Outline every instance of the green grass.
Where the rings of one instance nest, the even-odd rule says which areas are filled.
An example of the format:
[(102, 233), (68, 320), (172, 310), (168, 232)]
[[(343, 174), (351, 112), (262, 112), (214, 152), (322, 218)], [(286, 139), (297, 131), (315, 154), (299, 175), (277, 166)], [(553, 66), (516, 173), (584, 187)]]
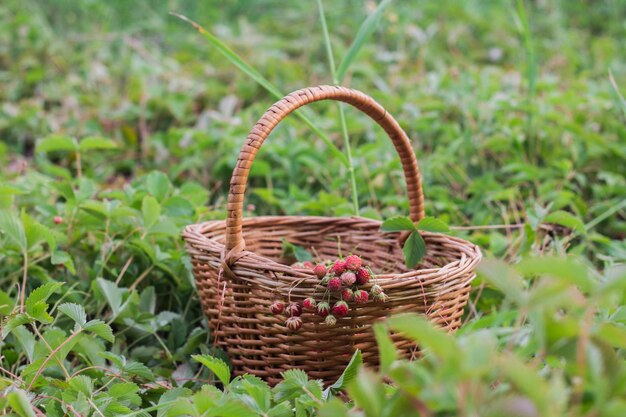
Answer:
[[(109, 2), (9, 0), (0, 6), (0, 312), (3, 316), (0, 344), (0, 391), (0, 411), (17, 415), (76, 415), (212, 415), (290, 415), (297, 403), (307, 414), (346, 415), (351, 405), (331, 398), (344, 388), (366, 415), (398, 415), (416, 407), (423, 416), (514, 415), (517, 406), (543, 416), (624, 416), (626, 325), (623, 312), (626, 251), (626, 134), (623, 92), (626, 88), (625, 2), (621, 0), (530, 2), (471, 1), (391, 2), (168, 1)], [(376, 328), (384, 369), (350, 378), (359, 368), (357, 357), (344, 385), (324, 394), (318, 384), (295, 371), (274, 391), (255, 379), (224, 380), (222, 352), (214, 353), (179, 232), (187, 224), (225, 217), (227, 191), (237, 154), (252, 124), (283, 94), (305, 86), (338, 83), (372, 94), (400, 123), (410, 136), (423, 176), (427, 214), (449, 223), (453, 233), (479, 244), (488, 260), (481, 266), (459, 335), (443, 335), (415, 317), (400, 317)], [(320, 102), (281, 123), (261, 150), (251, 172), (245, 215), (354, 215), (383, 219), (408, 215), (402, 169), (391, 142), (374, 123), (353, 109)], [(386, 337), (389, 330), (420, 329), (411, 336), (430, 352), (412, 363), (397, 360)], [(204, 28), (203, 34), (169, 12), (180, 13)]]

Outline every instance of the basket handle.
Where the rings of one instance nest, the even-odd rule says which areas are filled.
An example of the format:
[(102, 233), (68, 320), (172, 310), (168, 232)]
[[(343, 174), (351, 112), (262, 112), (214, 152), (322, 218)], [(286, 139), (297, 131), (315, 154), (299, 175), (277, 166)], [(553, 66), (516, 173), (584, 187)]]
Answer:
[(260, 147), (277, 124), (290, 113), (302, 106), (313, 102), (325, 100), (336, 100), (350, 104), (366, 114), (383, 128), (393, 143), (400, 157), (405, 176), (410, 209), (410, 218), (414, 221), (419, 221), (424, 215), (422, 187), (416, 158), (408, 137), (397, 122), (383, 107), (370, 97), (359, 91), (339, 86), (318, 86), (301, 89), (291, 93), (272, 105), (260, 119), (248, 135), (246, 141), (241, 150), (230, 183), (230, 188), (227, 205), (228, 215), (226, 225), (226, 239), (224, 263), (230, 265), (239, 258), (236, 254), (245, 249), (245, 243), (243, 239), (242, 228), (243, 199), (251, 166)]

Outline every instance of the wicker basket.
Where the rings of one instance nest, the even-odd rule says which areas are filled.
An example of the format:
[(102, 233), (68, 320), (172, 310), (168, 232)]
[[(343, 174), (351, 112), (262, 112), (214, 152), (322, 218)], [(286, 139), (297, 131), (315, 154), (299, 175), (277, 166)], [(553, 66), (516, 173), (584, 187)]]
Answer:
[[(293, 368), (304, 369), (311, 377), (330, 382), (338, 377), (356, 349), (362, 350), (364, 362), (375, 366), (379, 357), (371, 324), (396, 312), (418, 312), (452, 332), (459, 327), (474, 274), (473, 270), (482, 256), (476, 246), (459, 238), (433, 233), (422, 233), (427, 245), (427, 254), (416, 270), (406, 270), (402, 254), (400, 233), (380, 233), (380, 221), (355, 217), (348, 218), (277, 216), (242, 219), (243, 199), (250, 168), (259, 149), (274, 127), (287, 115), (305, 104), (330, 99), (345, 102), (364, 112), (386, 131), (400, 156), (406, 180), (411, 218), (416, 221), (423, 217), (423, 197), (417, 163), (407, 135), (382, 106), (361, 92), (337, 86), (319, 86), (295, 91), (271, 106), (249, 134), (242, 148), (231, 179), (226, 221), (212, 221), (187, 226), (183, 233), (191, 259), (200, 297), (217, 345), (225, 350), (231, 359), (236, 374), (251, 373), (273, 384), (279, 380), (281, 372)], [(323, 291), (318, 279), (308, 270), (291, 267), (282, 256), (282, 239), (314, 251), (322, 258), (337, 258), (339, 241), (343, 253), (357, 252), (378, 273), (376, 277), (390, 299), (385, 303), (369, 302), (351, 309), (349, 315), (338, 319), (335, 326), (329, 327), (313, 313), (303, 313), (303, 327), (295, 333), (285, 327), (285, 317), (268, 314), (270, 305), (275, 299), (297, 301)], [(407, 340), (394, 336), (394, 341), (400, 350), (410, 354), (414, 348)]]

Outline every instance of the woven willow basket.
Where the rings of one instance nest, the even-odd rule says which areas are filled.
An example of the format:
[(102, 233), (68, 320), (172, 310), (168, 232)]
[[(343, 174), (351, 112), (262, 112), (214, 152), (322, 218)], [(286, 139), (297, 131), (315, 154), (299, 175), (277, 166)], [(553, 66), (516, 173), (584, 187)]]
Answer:
[[(482, 256), (476, 246), (459, 238), (433, 233), (423, 233), (428, 252), (416, 270), (406, 270), (402, 253), (401, 233), (380, 233), (380, 221), (355, 217), (345, 218), (285, 216), (273, 216), (242, 219), (244, 193), (250, 169), (258, 150), (275, 126), (287, 115), (305, 104), (330, 99), (348, 103), (365, 113), (385, 130), (400, 156), (406, 180), (411, 217), (415, 222), (423, 217), (423, 197), (416, 159), (407, 136), (393, 117), (373, 99), (358, 91), (336, 86), (319, 86), (295, 91), (274, 104), (255, 125), (242, 148), (231, 179), (226, 221), (212, 221), (187, 226), (183, 232), (201, 300), (217, 345), (225, 350), (231, 359), (236, 374), (251, 373), (273, 384), (279, 380), (281, 372), (293, 368), (304, 369), (311, 377), (331, 382), (340, 375), (356, 349), (361, 349), (365, 363), (377, 366), (378, 354), (371, 326), (376, 321), (399, 312), (418, 312), (450, 331), (458, 329), (474, 275), (473, 269)], [(315, 294), (319, 300), (324, 289), (311, 271), (290, 266), (282, 254), (282, 239), (311, 250), (323, 259), (337, 259), (339, 244), (343, 253), (357, 252), (372, 268), (389, 298), (385, 303), (370, 302), (352, 307), (348, 316), (338, 319), (335, 326), (329, 327), (315, 314), (304, 312), (302, 329), (294, 333), (285, 327), (285, 317), (269, 315), (269, 306), (274, 300), (299, 301)], [(413, 353), (414, 345), (394, 334), (396, 346), (408, 355)]]

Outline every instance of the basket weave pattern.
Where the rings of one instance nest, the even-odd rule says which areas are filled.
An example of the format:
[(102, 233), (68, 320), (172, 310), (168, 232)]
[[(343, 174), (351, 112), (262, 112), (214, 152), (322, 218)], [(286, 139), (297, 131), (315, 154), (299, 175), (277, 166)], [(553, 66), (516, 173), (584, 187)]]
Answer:
[[(364, 112), (381, 126), (392, 140), (401, 160), (405, 176), (412, 220), (417, 221), (423, 217), (423, 196), (417, 163), (408, 138), (393, 117), (371, 98), (358, 91), (336, 86), (321, 86), (298, 90), (275, 103), (260, 119), (247, 137), (231, 179), (226, 221), (213, 221), (187, 226), (182, 234), (191, 258), (198, 291), (216, 343), (228, 353), (236, 374), (251, 373), (275, 384), (280, 378), (280, 373), (292, 368), (304, 369), (312, 377), (332, 381), (340, 375), (355, 349), (361, 349), (365, 363), (377, 365), (378, 354), (371, 326), (376, 321), (400, 312), (419, 312), (450, 331), (457, 330), (467, 300), (474, 268), (482, 256), (476, 246), (459, 238), (423, 232), (427, 247), (426, 255), (416, 270), (406, 270), (402, 253), (402, 235), (398, 233), (380, 233), (380, 221), (355, 217), (343, 218), (287, 216), (271, 216), (243, 219), (243, 199), (249, 172), (256, 154), (271, 131), (287, 115), (304, 104), (327, 99), (343, 101)], [(342, 254), (357, 253), (372, 267), (390, 300), (385, 303), (369, 302), (363, 305), (351, 306), (348, 316), (337, 319), (336, 326), (326, 326), (321, 318), (309, 312), (303, 312), (303, 327), (295, 333), (285, 327), (285, 317), (269, 315), (269, 306), (274, 300), (299, 301), (310, 296), (320, 299), (325, 290), (311, 271), (289, 266), (282, 253), (282, 239), (314, 251), (323, 259), (336, 259), (340, 247)], [(393, 339), (399, 349), (410, 355), (415, 346), (395, 334)]]

